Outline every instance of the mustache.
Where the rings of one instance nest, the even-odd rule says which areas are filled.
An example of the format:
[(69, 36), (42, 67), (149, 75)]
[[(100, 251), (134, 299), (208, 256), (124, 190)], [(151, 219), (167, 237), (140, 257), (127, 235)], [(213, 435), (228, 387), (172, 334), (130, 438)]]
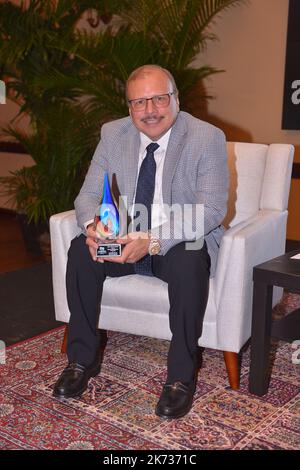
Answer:
[(150, 119), (161, 119), (164, 117), (156, 113), (150, 113), (148, 114), (147, 114), (140, 119), (142, 120), (140, 121), (145, 122)]

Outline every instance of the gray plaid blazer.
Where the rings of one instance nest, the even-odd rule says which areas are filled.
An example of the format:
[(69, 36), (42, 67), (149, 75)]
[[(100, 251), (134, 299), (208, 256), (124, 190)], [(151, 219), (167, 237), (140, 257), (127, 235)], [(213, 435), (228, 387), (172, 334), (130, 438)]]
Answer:
[[(163, 200), (166, 205), (178, 204), (182, 206), (188, 204), (189, 210), (188, 215), (191, 219), (192, 227), (195, 231), (194, 239), (201, 239), (203, 233), (197, 232), (194, 207), (198, 204), (204, 204), (204, 236), (211, 259), (211, 277), (215, 272), (218, 250), (224, 229), (221, 225), (227, 211), (228, 183), (229, 179), (228, 174), (225, 134), (219, 129), (184, 112), (180, 111), (172, 128), (163, 169)], [(101, 138), (93, 157), (83, 185), (75, 201), (77, 223), (85, 234), (84, 223), (94, 218), (95, 212), (102, 196), (103, 180), (104, 171), (108, 171), (111, 182), (113, 173), (122, 197), (127, 196), (127, 209), (133, 202), (137, 175), (140, 139), (140, 133), (133, 124), (130, 116), (103, 125), (101, 131)], [(170, 248), (180, 242), (193, 240), (185, 237), (184, 233), (178, 238), (174, 238), (174, 219), (171, 212), (163, 232), (171, 235), (166, 239), (162, 237), (162, 231), (158, 229), (153, 230), (160, 239), (162, 248), (159, 255), (165, 255)]]

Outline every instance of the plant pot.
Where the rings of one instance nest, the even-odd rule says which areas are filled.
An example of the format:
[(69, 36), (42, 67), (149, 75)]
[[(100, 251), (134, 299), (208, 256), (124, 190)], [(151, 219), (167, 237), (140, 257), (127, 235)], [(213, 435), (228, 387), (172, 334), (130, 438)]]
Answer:
[(28, 221), (27, 215), (22, 213), (17, 213), (17, 219), (19, 222), (22, 234), (25, 244), (27, 251), (33, 254), (38, 255), (44, 255), (47, 260), (51, 256), (50, 245), (49, 225), (46, 223), (41, 223), (37, 224)]

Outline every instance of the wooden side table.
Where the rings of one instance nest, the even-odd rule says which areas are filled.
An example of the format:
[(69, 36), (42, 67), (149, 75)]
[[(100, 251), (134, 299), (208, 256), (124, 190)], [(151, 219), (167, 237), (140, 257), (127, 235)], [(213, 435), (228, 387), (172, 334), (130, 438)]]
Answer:
[(273, 285), (283, 287), (292, 292), (300, 293), (300, 259), (291, 259), (291, 257), (300, 251), (296, 250), (254, 267), (253, 272), (254, 289), (253, 294), (252, 330), (251, 339), (250, 371), (249, 388), (250, 393), (261, 396), (267, 393), (269, 382), (269, 364), (270, 342), (272, 336), (289, 342), (300, 339), (300, 309), (294, 311), (279, 320), (272, 322), (272, 305)]

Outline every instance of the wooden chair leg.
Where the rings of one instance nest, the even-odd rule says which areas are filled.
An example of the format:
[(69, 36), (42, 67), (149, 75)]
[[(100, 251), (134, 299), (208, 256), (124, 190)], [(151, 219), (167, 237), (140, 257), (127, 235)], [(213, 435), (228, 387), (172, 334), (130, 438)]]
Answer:
[(67, 352), (67, 348), (68, 334), (68, 325), (66, 325), (65, 329), (64, 336), (61, 348), (61, 353), (64, 354)]
[(238, 353), (226, 351), (223, 351), (223, 354), (229, 380), (230, 387), (234, 390), (238, 390), (239, 388), (239, 377), (240, 373), (239, 368), (239, 358)]

